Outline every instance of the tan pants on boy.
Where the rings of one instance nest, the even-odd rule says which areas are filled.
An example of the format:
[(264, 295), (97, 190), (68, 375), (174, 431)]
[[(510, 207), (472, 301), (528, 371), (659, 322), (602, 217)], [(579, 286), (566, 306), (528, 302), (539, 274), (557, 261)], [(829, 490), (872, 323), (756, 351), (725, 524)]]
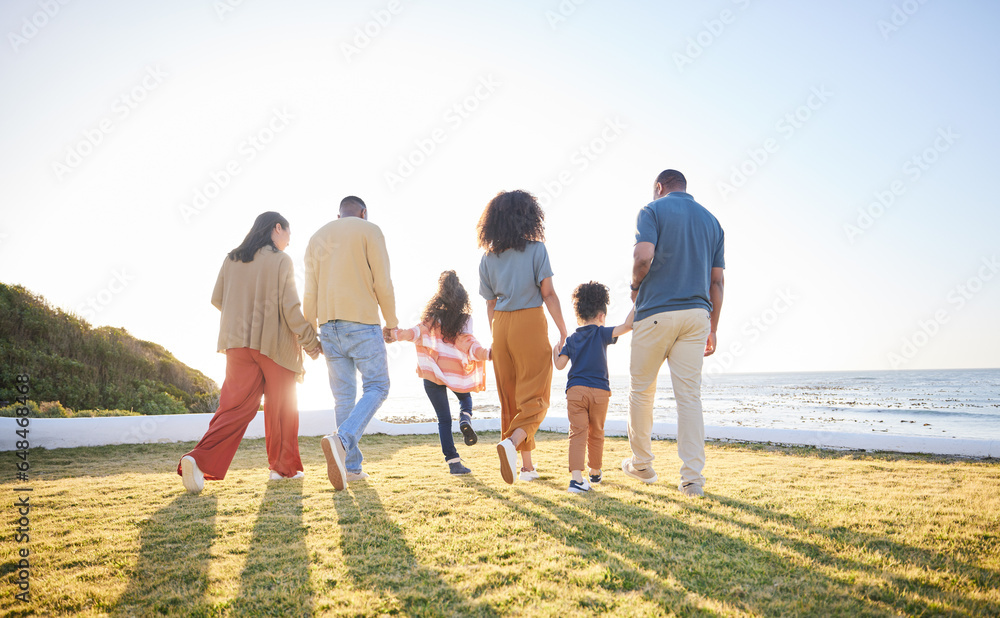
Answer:
[(569, 424), (569, 471), (584, 470), (585, 459), (589, 460), (589, 467), (593, 470), (601, 470), (604, 444), (604, 428), (611, 392), (602, 389), (579, 385), (574, 385), (567, 390), (567, 408)]

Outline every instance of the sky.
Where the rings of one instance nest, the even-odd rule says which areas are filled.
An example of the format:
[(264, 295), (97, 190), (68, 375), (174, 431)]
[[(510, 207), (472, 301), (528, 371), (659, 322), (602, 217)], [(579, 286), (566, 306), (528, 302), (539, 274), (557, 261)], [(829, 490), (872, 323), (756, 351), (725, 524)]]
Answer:
[[(716, 355), (705, 362), (707, 373), (1000, 367), (1000, 217), (995, 196), (1000, 90), (1000, 5), (991, 2), (861, 1), (827, 3), (739, 0), (656, 2), (581, 0), (512, 0), (501, 3), (389, 0), (348, 2), (236, 0), (111, 1), (7, 0), (0, 5), (0, 84), (0, 281), (25, 287), (96, 326), (112, 325), (160, 345), (222, 384), (226, 359), (215, 351), (220, 316), (209, 300), (223, 257), (241, 242), (258, 213), (277, 209), (292, 225), (291, 255), (301, 287), (304, 249), (312, 232), (334, 217), (341, 197), (359, 195), (386, 236), (402, 325), (414, 325), (442, 270), (455, 269), (473, 298), (476, 336), (489, 342), (484, 300), (478, 296), (476, 223), (487, 202), (500, 190), (533, 191), (546, 211), (546, 241), (564, 313), (572, 329), (571, 291), (577, 284), (596, 279), (612, 289), (609, 324), (626, 317), (636, 213), (651, 200), (654, 177), (666, 167), (683, 171), (693, 197), (717, 216), (726, 232), (726, 287)], [(412, 345), (390, 346), (392, 389), (419, 390)], [(324, 364), (307, 360), (302, 407), (330, 405)], [(628, 373), (628, 347), (608, 351), (612, 374)]]

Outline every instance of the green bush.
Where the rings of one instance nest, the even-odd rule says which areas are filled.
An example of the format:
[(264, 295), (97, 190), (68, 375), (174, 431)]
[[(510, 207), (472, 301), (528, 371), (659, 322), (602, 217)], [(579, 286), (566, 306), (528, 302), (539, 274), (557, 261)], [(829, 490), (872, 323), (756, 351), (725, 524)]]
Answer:
[(215, 412), (219, 391), (218, 386), (204, 374), (183, 364), (159, 344), (135, 339), (122, 328), (102, 327), (94, 329), (79, 317), (49, 306), (45, 300), (20, 286), (10, 286), (0, 283), (0, 401), (14, 401), (18, 394), (14, 389), (16, 375), (30, 375), (30, 397), (37, 401), (58, 402), (61, 407), (42, 412), (42, 417), (63, 415), (66, 410), (124, 410), (142, 414), (178, 414), (190, 412)]
[[(43, 402), (39, 404), (30, 400), (26, 404), (30, 411), (28, 418), (75, 418), (96, 417), (139, 416), (139, 413), (131, 410), (111, 409), (102, 409), (72, 410), (64, 407), (58, 402)], [(20, 404), (13, 404), (0, 408), (0, 417), (12, 418), (17, 416), (16, 411)]]
[(40, 416), (40, 410), (38, 405), (35, 401), (28, 400), (26, 404), (13, 403), (9, 405), (0, 408), (0, 417), (17, 417), (16, 410), (21, 407), (27, 406), (30, 409), (29, 418), (36, 418)]

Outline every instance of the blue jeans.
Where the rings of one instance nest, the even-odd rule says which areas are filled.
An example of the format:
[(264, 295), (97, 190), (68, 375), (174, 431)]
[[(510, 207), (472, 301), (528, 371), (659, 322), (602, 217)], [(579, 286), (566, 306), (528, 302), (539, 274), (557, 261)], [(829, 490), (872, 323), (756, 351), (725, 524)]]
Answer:
[[(335, 410), (338, 434), (346, 451), (345, 469), (349, 472), (358, 473), (362, 471), (363, 458), (358, 443), (366, 427), (388, 395), (389, 382), (386, 349), (380, 326), (336, 320), (320, 325), (320, 341), (327, 361), (330, 385), (335, 401)], [(357, 400), (357, 381), (356, 372), (361, 372), (363, 396)]]
[[(459, 458), (453, 439), (452, 428), (452, 421), (449, 404), (448, 393), (449, 389), (445, 386), (437, 384), (428, 380), (424, 380), (424, 388), (438, 418), (439, 437), (443, 453), (446, 461)], [(471, 417), (472, 405), (471, 393), (455, 393), (455, 394), (459, 401), (460, 407), (460, 419), (468, 420), (462, 417)]]

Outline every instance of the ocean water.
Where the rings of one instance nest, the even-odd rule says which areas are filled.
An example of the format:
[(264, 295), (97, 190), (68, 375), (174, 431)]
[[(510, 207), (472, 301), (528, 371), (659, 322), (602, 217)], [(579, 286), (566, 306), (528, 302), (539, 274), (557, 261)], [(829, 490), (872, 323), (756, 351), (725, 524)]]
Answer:
[[(882, 433), (892, 435), (1000, 440), (1000, 369), (963, 369), (956, 370), (867, 371), (737, 374), (706, 377), (703, 384), (703, 406), (706, 425), (739, 426), (853, 433)], [(376, 417), (391, 422), (426, 422), (436, 420), (426, 396), (416, 389), (397, 389), (395, 382), (391, 394)], [(653, 416), (657, 421), (676, 422), (676, 411), (669, 375), (666, 371), (659, 378)], [(628, 376), (612, 376), (612, 395), (608, 418), (625, 419), (628, 413)], [(487, 391), (473, 395), (475, 418), (499, 418), (500, 410), (496, 391), (489, 378)], [(557, 372), (554, 380), (549, 415), (565, 416), (565, 372)], [(453, 416), (457, 417), (457, 403), (453, 401)]]

